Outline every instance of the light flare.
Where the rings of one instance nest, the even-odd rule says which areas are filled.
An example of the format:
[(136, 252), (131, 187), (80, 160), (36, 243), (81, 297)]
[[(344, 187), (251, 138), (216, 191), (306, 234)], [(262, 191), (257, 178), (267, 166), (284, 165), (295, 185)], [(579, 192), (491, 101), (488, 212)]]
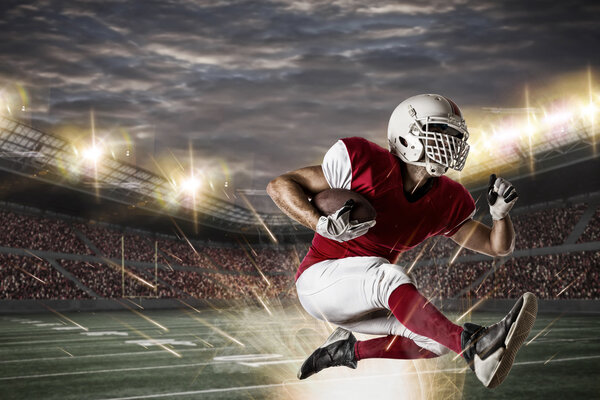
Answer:
[(84, 159), (95, 164), (99, 161), (103, 154), (102, 149), (98, 146), (94, 144), (94, 145), (91, 146), (87, 148), (83, 149), (81, 154)]
[(278, 244), (278, 240), (277, 239), (268, 227), (262, 218), (255, 209), (247, 198), (243, 193), (239, 193), (244, 201), (252, 213), (269, 236), (273, 242), (273, 243)]
[[(233, 337), (214, 325), (208, 322), (202, 318), (193, 315), (191, 311), (184, 309), (184, 312), (193, 319), (210, 328), (222, 336), (235, 343), (241, 346), (241, 347), (245, 347), (245, 344)], [(183, 301), (178, 298), (178, 301), (197, 313), (200, 313), (200, 311)]]
[(273, 316), (273, 314), (267, 306), (263, 300), (258, 294), (254, 293), (255, 296), (267, 312), (270, 316)]
[(46, 283), (46, 282), (32, 274), (17, 266), (14, 266), (14, 268), (15, 268), (29, 276), (35, 279), (45, 285)]
[(554, 358), (558, 355), (558, 352), (556, 353), (549, 358), (549, 359), (545, 361), (543, 365), (546, 365), (547, 364)]
[(57, 311), (52, 308), (46, 304), (40, 303), (41, 305), (53, 313), (57, 315), (61, 318), (69, 322), (79, 328), (87, 332), (89, 329), (77, 323), (71, 319)]
[(74, 357), (73, 354), (72, 354), (64, 349), (60, 347), (57, 347), (57, 349), (58, 349), (65, 353), (71, 357)]
[(144, 315), (141, 313), (133, 309), (126, 304), (122, 302), (117, 299), (114, 300), (117, 302), (127, 309), (141, 318), (156, 326), (162, 330), (166, 332), (170, 332), (168, 328), (155, 321), (149, 317)]
[(396, 334), (392, 339), (388, 345), (387, 347), (386, 345), (385, 351), (389, 351), (391, 347), (397, 339), (398, 337)]
[(576, 278), (570, 283), (561, 290), (555, 297), (558, 297), (567, 290), (577, 281), (583, 276), (585, 276), (586, 273), (584, 272)]
[(530, 340), (524, 345), (527, 346), (530, 344), (540, 336), (546, 331), (557, 321), (564, 315), (562, 314), (561, 314), (552, 321)]
[(494, 288), (494, 289), (484, 296), (469, 308), (467, 311), (457, 318), (457, 322), (461, 320), (478, 307), (486, 300), (488, 299), (490, 295), (497, 288)]
[[(244, 247), (240, 244), (241, 248), (244, 252), (247, 257), (258, 272), (262, 278), (267, 284), (267, 286), (271, 286), (271, 283), (259, 267), (255, 261), (250, 255)], [(239, 239), (238, 242), (239, 244)]]
[(139, 276), (132, 272), (128, 269), (116, 264), (112, 261), (108, 259), (104, 258), (101, 259), (109, 266), (114, 268), (115, 270), (124, 272), (126, 275), (136, 280), (154, 290), (156, 286)]
[[(112, 318), (117, 320), (120, 324), (126, 327), (126, 328), (140, 336), (178, 358), (182, 358), (182, 355), (173, 350), (172, 348), (168, 347), (159, 341), (154, 339), (148, 335), (142, 332), (130, 325), (114, 317)], [(131, 311), (141, 316), (141, 314), (134, 310), (129, 308), (125, 303), (118, 302), (127, 308)], [(146, 346), (142, 346), (146, 348)]]

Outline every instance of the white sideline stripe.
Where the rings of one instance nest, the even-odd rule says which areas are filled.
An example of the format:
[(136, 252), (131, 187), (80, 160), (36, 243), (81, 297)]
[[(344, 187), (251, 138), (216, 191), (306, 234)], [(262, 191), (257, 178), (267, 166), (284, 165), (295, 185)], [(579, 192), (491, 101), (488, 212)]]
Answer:
[(25, 379), (34, 378), (53, 377), (60, 376), (77, 375), (81, 375), (101, 373), (122, 372), (131, 371), (161, 369), (180, 368), (200, 366), (204, 366), (214, 364), (218, 364), (214, 362), (205, 362), (203, 363), (186, 364), (174, 365), (169, 365), (146, 367), (125, 368), (119, 369), (111, 369), (99, 370), (85, 371), (69, 372), (46, 374), (28, 375), (8, 377), (4, 377), (0, 378), (0, 381), (8, 380)]
[[(0, 351), (14, 345), (46, 344), (47, 343), (63, 343), (63, 344), (75, 342), (82, 342), (89, 341), (89, 338), (68, 339), (49, 340), (40, 340), (11, 342), (4, 342), (0, 343)], [(552, 332), (565, 331), (576, 331), (597, 330), (600, 328), (594, 327), (585, 327), (583, 328), (556, 328), (552, 329)], [(189, 327), (199, 331), (194, 334), (206, 334), (212, 332), (211, 328), (195, 327)], [(247, 329), (240, 329), (228, 333), (235, 335), (251, 331)], [(183, 333), (179, 334), (173, 334), (168, 336), (175, 337), (195, 336), (191, 333)], [(119, 339), (116, 337), (101, 337), (97, 339), (108, 342)], [(272, 333), (272, 330), (251, 330), (254, 333)], [(138, 329), (143, 332), (153, 332), (152, 328), (147, 328)], [(293, 332), (295, 328), (290, 328), (288, 329), (283, 329), (282, 332)], [(540, 330), (532, 330), (531, 334), (539, 333)], [(81, 328), (71, 327), (75, 329), (79, 330)], [(62, 328), (51, 328), (54, 329), (64, 329)], [(537, 340), (531, 343), (537, 343)], [(174, 330), (178, 328), (170, 328)]]
[(264, 365), (281, 364), (292, 363), (304, 361), (304, 359), (290, 359), (288, 360), (267, 361), (261, 362), (238, 362), (238, 364), (246, 366), (255, 367), (263, 366)]
[[(400, 372), (402, 373), (364, 376), (360, 377), (327, 379), (316, 381), (296, 381), (281, 383), (258, 385), (223, 388), (217, 388), (183, 392), (176, 392), (126, 397), (103, 399), (101, 400), (128, 400), (145, 399), (166, 397), (179, 396), (185, 396), (224, 392), (270, 388), (293, 385), (298, 385), (320, 383), (349, 380), (381, 378), (393, 376), (409, 375), (414, 373)], [(600, 354), (596, 356), (591, 356), (556, 359), (549, 360), (549, 362), (559, 362), (574, 361), (578, 360), (600, 358)], [(514, 363), (512, 366), (536, 364), (545, 364), (548, 360), (533, 361)], [(460, 372), (465, 368), (451, 368), (446, 370), (429, 371), (426, 373), (453, 372)]]
[[(219, 364), (225, 364), (228, 362), (206, 362), (202, 363), (170, 365), (131, 368), (112, 369), (85, 371), (67, 372), (48, 374), (27, 375), (7, 377), (1, 377), (0, 381), (49, 377), (76, 375), (84, 375), (89, 374), (134, 371), (162, 369), (181, 368)], [(561, 362), (600, 358), (600, 354), (593, 356), (588, 356), (568, 358), (558, 359), (532, 361), (522, 362), (512, 364), (515, 366), (519, 365), (540, 364), (551, 362)], [(176, 394), (166, 394), (110, 399), (111, 400), (120, 400), (144, 398), (178, 395)], [(208, 393), (212, 390), (218, 391), (241, 390), (247, 387), (241, 387), (239, 388), (209, 389), (205, 391), (189, 392), (190, 394), (203, 393)], [(465, 368), (453, 368), (444, 370), (431, 371), (431, 373), (444, 372), (459, 372)], [(279, 386), (283, 384), (272, 384), (268, 385), (259, 385), (255, 387), (264, 387)], [(406, 373), (390, 374), (389, 376), (401, 375)], [(247, 386), (252, 389), (255, 386)], [(370, 376), (375, 378), (378, 376)]]
[[(0, 350), (11, 346), (12, 345), (26, 345), (35, 344), (58, 343), (85, 342), (90, 340), (90, 338), (79, 338), (75, 339), (66, 339), (44, 340), (23, 341), (13, 342), (4, 342), (0, 343)], [(192, 337), (196, 335), (203, 335), (212, 334), (214, 331), (210, 328), (205, 328), (199, 327), (193, 329), (197, 330), (193, 333), (170, 334), (169, 337)], [(240, 330), (228, 332), (227, 333), (233, 336), (250, 332), (254, 334), (263, 333), (273, 334), (273, 330), (264, 330), (240, 329)], [(118, 340), (119, 337), (104, 336), (106, 337), (97, 337), (96, 340), (100, 340), (108, 342)], [(155, 330), (150, 328), (147, 328), (138, 330), (144, 333), (149, 331), (151, 335)], [(292, 327), (287, 329), (282, 330), (282, 332), (289, 332), (285, 334), (290, 334), (296, 330)], [(173, 330), (177, 328), (169, 328)]]
[[(126, 356), (131, 356), (155, 354), (169, 354), (162, 350), (155, 350), (151, 351), (125, 352), (118, 353), (100, 354), (82, 355), (70, 357), (66, 356), (25, 359), (5, 360), (0, 361), (0, 364), (27, 362), (62, 360), (71, 360), (71, 361), (83, 358), (113, 357)], [(198, 352), (221, 350), (228, 349), (236, 349), (239, 347), (228, 346), (226, 347), (219, 347), (196, 349), (182, 349), (177, 351), (181, 353)]]

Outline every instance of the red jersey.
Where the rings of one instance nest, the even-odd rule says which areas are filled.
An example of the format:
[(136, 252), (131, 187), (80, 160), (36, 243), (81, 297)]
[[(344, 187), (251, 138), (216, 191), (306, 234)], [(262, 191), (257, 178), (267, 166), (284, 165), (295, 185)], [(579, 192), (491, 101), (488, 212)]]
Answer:
[(340, 187), (352, 190), (364, 196), (373, 206), (377, 212), (376, 225), (363, 236), (342, 243), (332, 240), (315, 233), (310, 249), (300, 265), (295, 277), (297, 280), (301, 273), (315, 263), (326, 260), (358, 256), (375, 256), (384, 258), (393, 264), (400, 254), (419, 244), (429, 237), (437, 235), (452, 236), (474, 214), (475, 204), (471, 195), (463, 186), (447, 177), (432, 178), (433, 182), (429, 190), (421, 197), (410, 202), (404, 191), (401, 170), (402, 161), (387, 150), (363, 138), (353, 137), (340, 140), (325, 156), (323, 168), (327, 180), (332, 188)]

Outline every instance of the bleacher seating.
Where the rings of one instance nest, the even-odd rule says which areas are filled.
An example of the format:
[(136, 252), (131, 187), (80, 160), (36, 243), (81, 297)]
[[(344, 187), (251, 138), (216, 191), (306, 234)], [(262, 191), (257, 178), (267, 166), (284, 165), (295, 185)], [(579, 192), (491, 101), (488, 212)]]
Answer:
[[(304, 243), (282, 248), (237, 243), (235, 247), (220, 247), (174, 238), (157, 237), (152, 234), (137, 233), (93, 223), (86, 224), (15, 213), (11, 211), (0, 211), (4, 224), (0, 240), (1, 246), (17, 249), (48, 251), (81, 256), (79, 262), (58, 257), (58, 262), (78, 280), (101, 297), (118, 298), (123, 296), (172, 298), (185, 297), (216, 299), (295, 297), (293, 275), (309, 244)], [(487, 296), (499, 298), (513, 297), (526, 290), (532, 291), (542, 298), (598, 298), (598, 276), (599, 252), (583, 252), (533, 257), (511, 258), (493, 272), (494, 260), (465, 262), (460, 257), (475, 253), (461, 248), (449, 238), (433, 237), (401, 255), (397, 263), (409, 269), (416, 260), (432, 260), (429, 266), (415, 266), (411, 272), (421, 290), (427, 297), (448, 298), (464, 295), (476, 297)], [(89, 297), (49, 263), (36, 258), (0, 253), (2, 283), (0, 296), (5, 299), (77, 299)], [(586, 208), (585, 204), (579, 203), (571, 206), (547, 208), (532, 212), (516, 213), (513, 219), (517, 236), (517, 249), (557, 246), (564, 242)], [(578, 242), (598, 241), (600, 233), (600, 208), (590, 220)], [(95, 254), (74, 234), (74, 228), (82, 233), (102, 254)], [(127, 272), (123, 280), (120, 264), (122, 236), (124, 240), (124, 255)], [(154, 274), (155, 253), (158, 261), (158, 276)], [(451, 264), (447, 261), (458, 253), (458, 258)], [(118, 264), (106, 258), (119, 259)], [(490, 276), (481, 282), (484, 273)]]
[(74, 283), (59, 272), (47, 262), (34, 257), (25, 257), (8, 254), (0, 254), (0, 299), (11, 299), (15, 300), (28, 299), (78, 299), (89, 298), (88, 294), (76, 287)]

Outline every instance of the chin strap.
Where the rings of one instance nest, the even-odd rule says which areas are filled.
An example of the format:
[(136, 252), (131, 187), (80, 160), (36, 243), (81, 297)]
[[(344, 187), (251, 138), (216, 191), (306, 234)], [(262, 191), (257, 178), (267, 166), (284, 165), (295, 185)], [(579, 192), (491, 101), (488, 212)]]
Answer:
[(431, 176), (438, 177), (442, 175), (447, 172), (448, 168), (438, 163), (431, 161), (427, 156), (426, 159), (426, 169), (427, 171)]
[(419, 161), (404, 161), (409, 164), (414, 165), (425, 167), (427, 173), (433, 177), (438, 177), (442, 175), (447, 172), (448, 168), (440, 164), (430, 160), (427, 156), (425, 156), (426, 160), (425, 162)]

